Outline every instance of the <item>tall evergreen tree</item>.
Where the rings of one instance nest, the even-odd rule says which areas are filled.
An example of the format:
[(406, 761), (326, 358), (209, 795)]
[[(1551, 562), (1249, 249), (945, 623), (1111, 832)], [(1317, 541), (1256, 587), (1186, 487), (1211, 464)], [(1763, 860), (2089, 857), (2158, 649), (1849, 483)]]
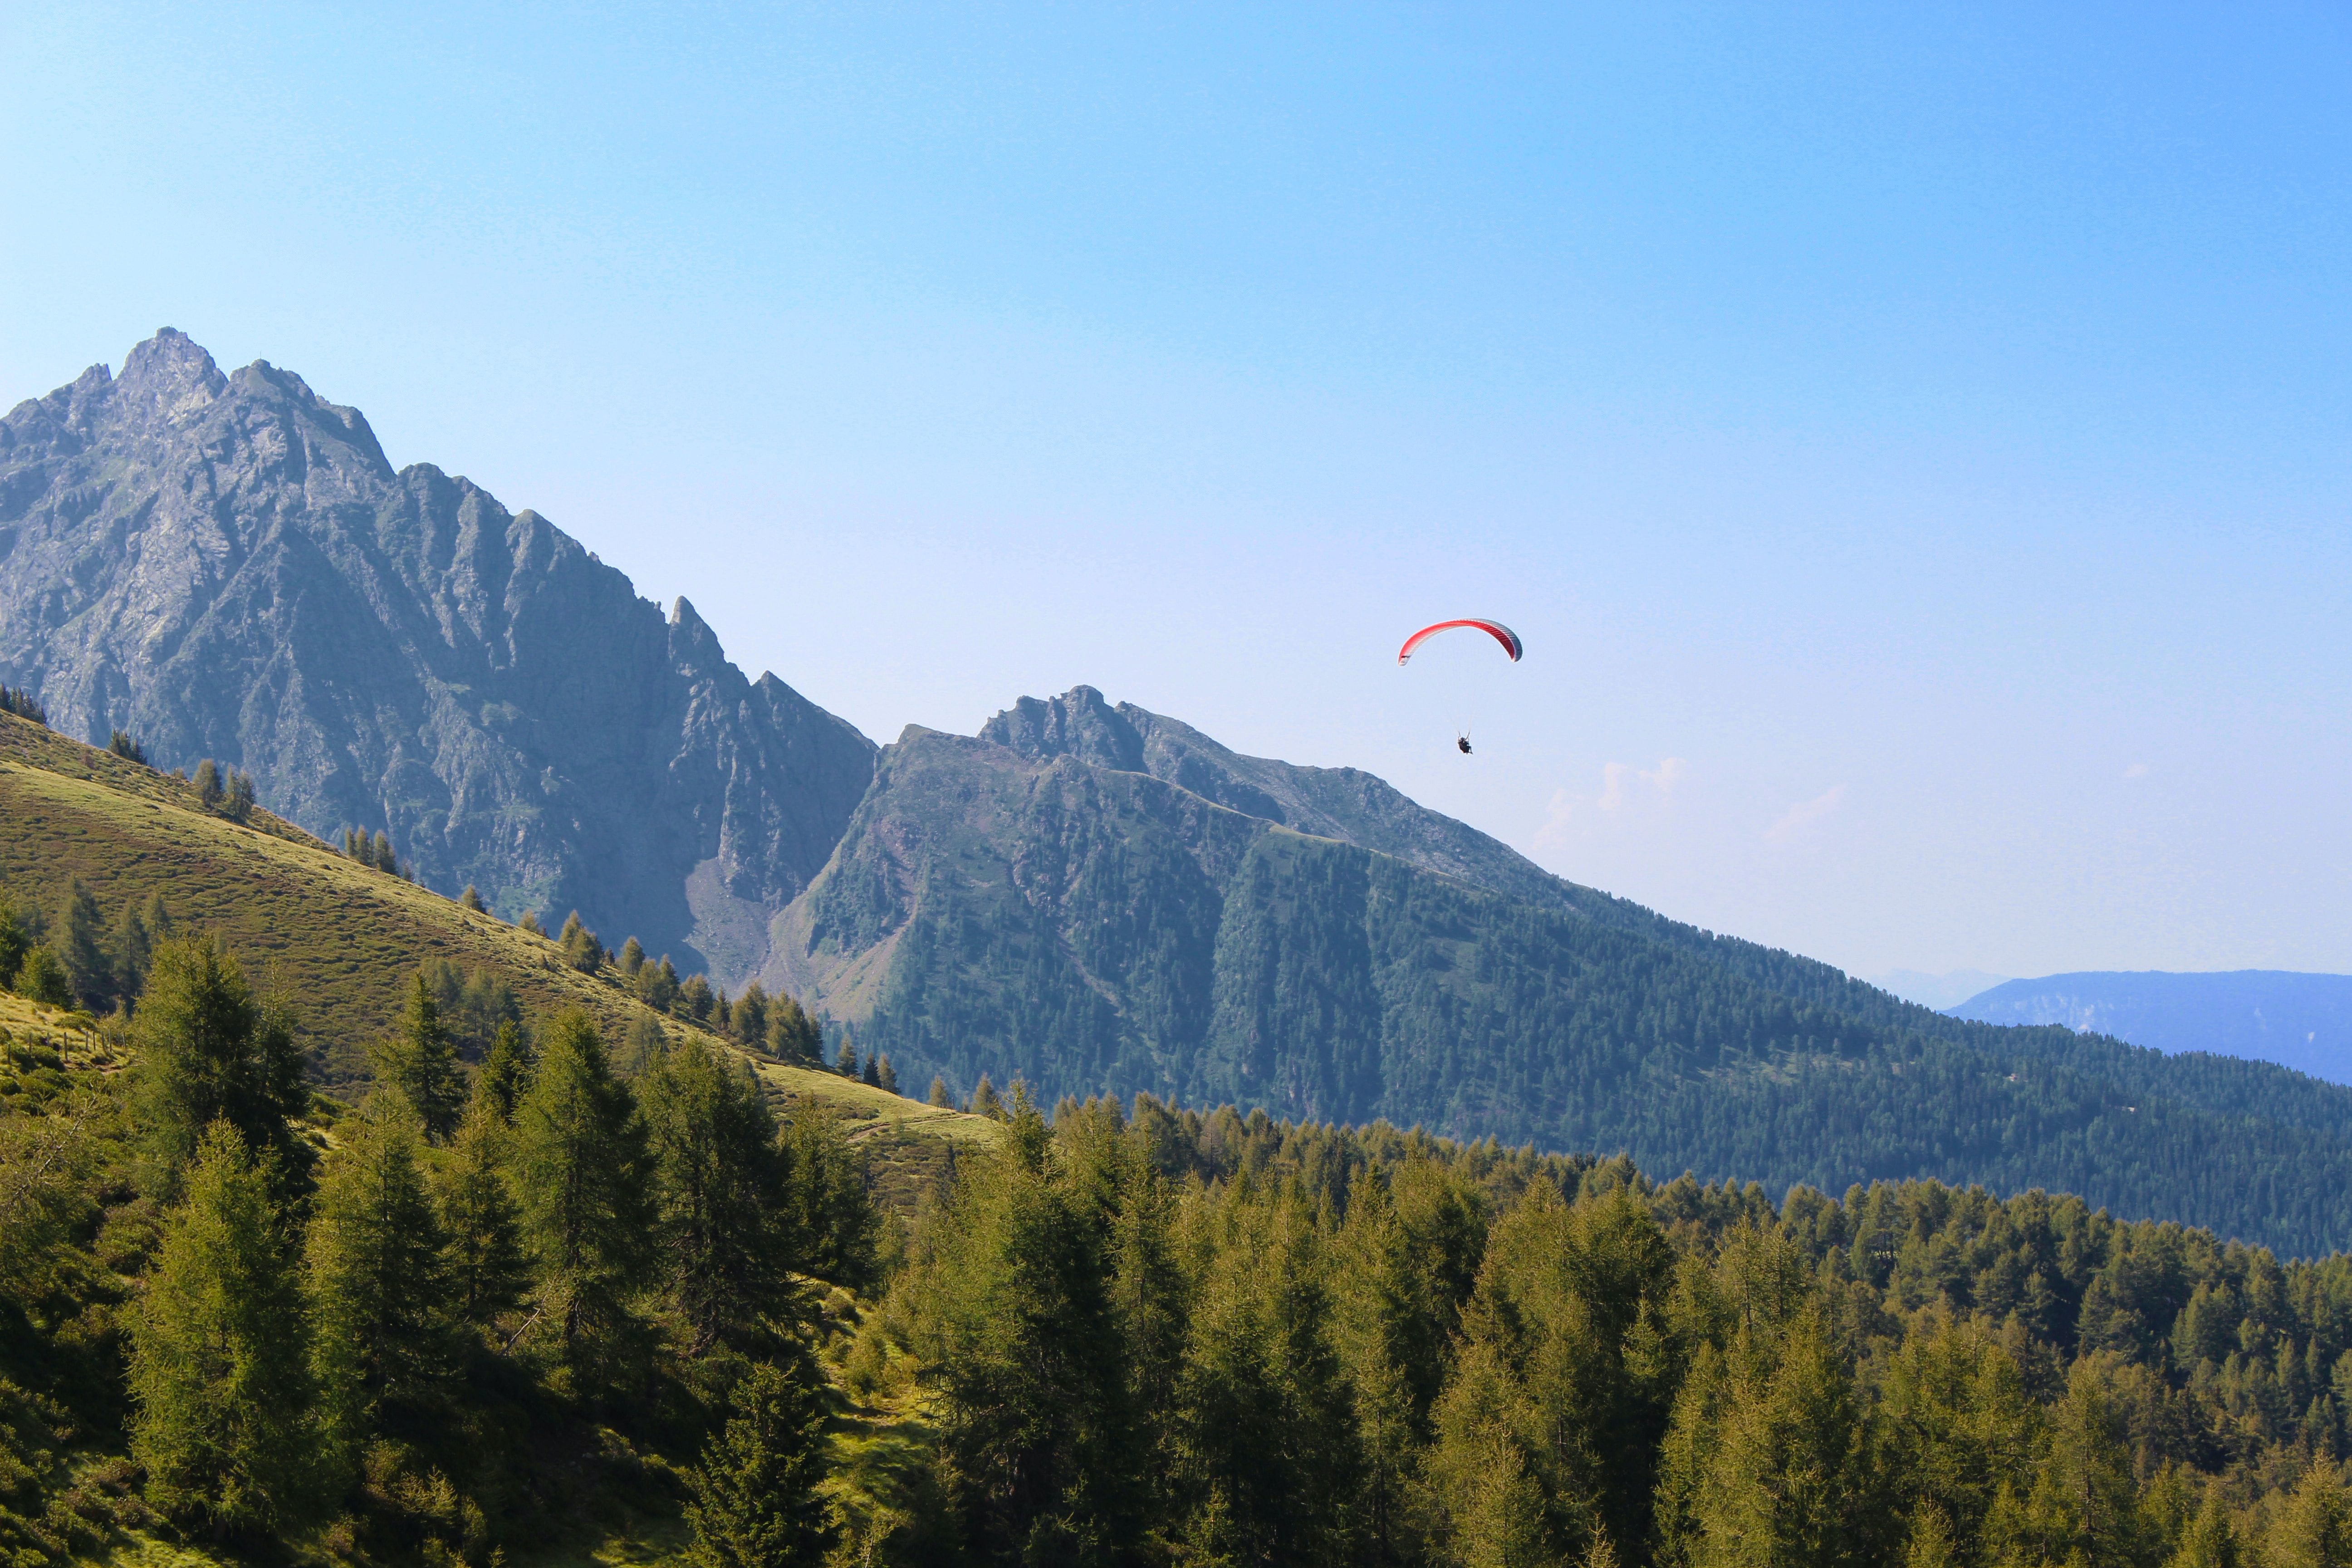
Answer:
[(206, 811), (217, 810), (226, 795), (219, 766), (214, 759), (206, 758), (198, 763), (194, 777), (200, 805)]
[(455, 1046), (426, 974), (421, 970), (412, 975), (403, 1014), (394, 1033), (376, 1047), (373, 1063), (379, 1081), (407, 1102), (429, 1139), (438, 1142), (453, 1130), (462, 1103), (463, 1089)]
[(310, 1168), (308, 1148), (293, 1136), (288, 1121), (308, 1105), (299, 1054), (289, 1019), (253, 995), (239, 967), (219, 944), (197, 936), (169, 939), (156, 947), (143, 995), (132, 1024), (139, 1123), (152, 1152), (172, 1168), (192, 1158), (204, 1131), (217, 1119), (238, 1131), (246, 1144), (284, 1181), (299, 1182)]
[(730, 1031), (745, 1047), (755, 1050), (766, 1049), (767, 1045), (769, 1007), (767, 993), (756, 979), (746, 984), (740, 996), (736, 999), (730, 1015)]
[(601, 942), (582, 921), (578, 911), (574, 909), (568, 916), (558, 939), (565, 962), (581, 972), (593, 973), (601, 963), (603, 957)]
[(148, 1473), (146, 1500), (169, 1518), (215, 1535), (262, 1536), (300, 1522), (317, 1493), (320, 1454), (299, 1273), (272, 1194), (271, 1175), (234, 1127), (223, 1121), (206, 1131), (185, 1176), (185, 1196), (172, 1212), (145, 1294), (131, 1318), (130, 1389), (136, 1407), (131, 1426), (131, 1454)]
[(475, 884), (467, 883), (458, 900), (460, 906), (472, 913), (488, 913), (486, 904)]
[(355, 1437), (386, 1404), (413, 1405), (436, 1392), (449, 1372), (455, 1304), (444, 1235), (416, 1157), (421, 1129), (405, 1098), (378, 1093), (358, 1115), (341, 1123), (341, 1143), (322, 1170), (308, 1237), (309, 1267), (318, 1323), (316, 1360), (322, 1387)]
[(767, 1048), (770, 1054), (783, 1060), (814, 1067), (822, 1066), (823, 1045), (820, 1028), (794, 997), (780, 991), (768, 1000)]
[(14, 988), (23, 962), (34, 944), (34, 936), (11, 903), (0, 898), (0, 987)]
[(519, 1210), (509, 1183), (512, 1133), (486, 1073), (477, 1079), (476, 1091), (446, 1160), (436, 1173), (436, 1189), (453, 1308), (460, 1322), (485, 1328), (521, 1300), (530, 1275)]
[(114, 1005), (118, 995), (118, 986), (103, 920), (94, 897), (78, 877), (70, 879), (49, 933), (50, 943), (64, 964), (73, 991), (81, 1005), (93, 1013), (103, 1013)]
[(686, 1510), (694, 1541), (689, 1554), (699, 1568), (808, 1568), (824, 1562), (834, 1533), (828, 1506), (819, 1489), (825, 1477), (825, 1384), (813, 1359), (797, 1340), (787, 1340), (776, 1362), (757, 1364), (739, 1382), (730, 1399), (730, 1418), (706, 1447), (700, 1464), (688, 1477), (694, 1499)]
[(805, 1099), (793, 1106), (782, 1130), (782, 1147), (785, 1168), (784, 1237), (791, 1267), (829, 1282), (857, 1290), (877, 1279), (881, 1219), (869, 1194), (862, 1157), (850, 1143), (835, 1114), (823, 1102)]
[(515, 1178), (526, 1229), (535, 1254), (540, 1302), (558, 1326), (565, 1356), (576, 1372), (592, 1372), (628, 1324), (631, 1295), (648, 1277), (656, 1222), (646, 1127), (630, 1089), (612, 1076), (595, 1023), (583, 1009), (569, 1007), (551, 1019), (530, 1088), (515, 1115)]
[(747, 1064), (697, 1037), (662, 1051), (641, 1079), (640, 1093), (658, 1163), (660, 1196), (673, 1289), (680, 1313), (693, 1328), (696, 1352), (740, 1330), (781, 1299), (787, 1259), (777, 1225), (785, 1211), (785, 1172), (772, 1112)]
[(14, 982), (14, 989), (32, 1000), (52, 1007), (71, 1008), (77, 1004), (66, 967), (47, 942), (32, 946), (19, 965)]
[(500, 1124), (509, 1123), (527, 1087), (532, 1065), (520, 1026), (510, 1019), (499, 1024), (489, 1049), (476, 1075), (475, 1099), (485, 1100)]

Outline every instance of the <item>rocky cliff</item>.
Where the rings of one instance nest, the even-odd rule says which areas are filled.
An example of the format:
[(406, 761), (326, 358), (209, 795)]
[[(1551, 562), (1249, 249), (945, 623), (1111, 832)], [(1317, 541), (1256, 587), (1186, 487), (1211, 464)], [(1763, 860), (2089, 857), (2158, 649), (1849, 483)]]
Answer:
[(872, 773), (874, 745), (769, 674), (748, 681), (683, 598), (667, 618), (625, 578), (531, 510), (511, 513), (475, 484), (423, 464), (394, 471), (365, 419), (264, 362), (225, 375), (196, 343), (169, 329), (132, 350), (117, 377), (102, 366), (0, 418), (0, 681), (37, 690), (56, 728), (102, 744), (116, 727), (135, 733), (164, 769), (212, 756), (252, 773), (264, 805), (324, 837), (349, 826), (386, 830), (422, 882), (451, 893), (472, 882), (501, 914), (580, 912), (610, 942), (629, 934), (736, 984), (762, 962), (767, 919), (802, 889), (830, 853)]

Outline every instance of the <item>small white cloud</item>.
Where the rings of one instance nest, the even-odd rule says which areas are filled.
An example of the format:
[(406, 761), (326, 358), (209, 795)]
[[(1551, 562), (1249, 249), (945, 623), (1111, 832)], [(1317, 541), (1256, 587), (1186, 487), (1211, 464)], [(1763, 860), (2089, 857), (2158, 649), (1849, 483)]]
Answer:
[(1565, 789), (1556, 792), (1549, 805), (1546, 822), (1534, 837), (1538, 847), (1555, 845), (1564, 840), (1580, 819), (1590, 822), (1596, 811), (1603, 821), (1636, 821), (1641, 812), (1666, 805), (1677, 788), (1692, 776), (1691, 763), (1680, 757), (1666, 757), (1650, 770), (1614, 761), (1604, 764), (1599, 795), (1586, 798)]
[(1803, 827), (1834, 812), (1841, 805), (1847, 787), (1842, 783), (1812, 799), (1793, 805), (1764, 833), (1766, 842), (1778, 845), (1788, 841)]
[(2135, 779), (2148, 776), (2150, 765), (2144, 762), (2134, 762), (2126, 766), (2122, 775), (2127, 779)]

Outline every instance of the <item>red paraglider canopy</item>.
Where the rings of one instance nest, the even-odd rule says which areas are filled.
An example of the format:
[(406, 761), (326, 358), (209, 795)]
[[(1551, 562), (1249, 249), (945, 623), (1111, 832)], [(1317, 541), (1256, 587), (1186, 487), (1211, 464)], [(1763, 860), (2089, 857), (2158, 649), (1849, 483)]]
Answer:
[(1517, 635), (1498, 622), (1490, 619), (1469, 618), (1442, 621), (1427, 626), (1412, 634), (1401, 647), (1398, 662), (1401, 666), (1408, 662), (1413, 652), (1423, 641), (1439, 633), (1454, 628), (1473, 628), (1486, 632), (1496, 639), (1515, 663), (1522, 658), (1523, 646)]

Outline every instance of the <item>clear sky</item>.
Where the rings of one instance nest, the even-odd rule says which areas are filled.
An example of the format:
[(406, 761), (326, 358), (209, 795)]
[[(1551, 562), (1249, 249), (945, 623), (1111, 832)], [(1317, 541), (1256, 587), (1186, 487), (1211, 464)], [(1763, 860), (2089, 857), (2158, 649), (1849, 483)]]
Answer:
[[(688, 595), (731, 649), (886, 741), (908, 721), (967, 732), (1013, 698), (1088, 682), (1259, 753), (1370, 769), (1576, 879), (1854, 969), (2351, 968), (2352, 586), (2352, 15), (2340, 6), (981, 7), (0, 7), (0, 402), (42, 393), (171, 323), (233, 365), (265, 357), (367, 413), (395, 464), (428, 460), (549, 516), (661, 599)], [(1399, 672), (1392, 649), (1423, 619), (1499, 616), (1529, 648), (1507, 672), (1454, 649)]]

